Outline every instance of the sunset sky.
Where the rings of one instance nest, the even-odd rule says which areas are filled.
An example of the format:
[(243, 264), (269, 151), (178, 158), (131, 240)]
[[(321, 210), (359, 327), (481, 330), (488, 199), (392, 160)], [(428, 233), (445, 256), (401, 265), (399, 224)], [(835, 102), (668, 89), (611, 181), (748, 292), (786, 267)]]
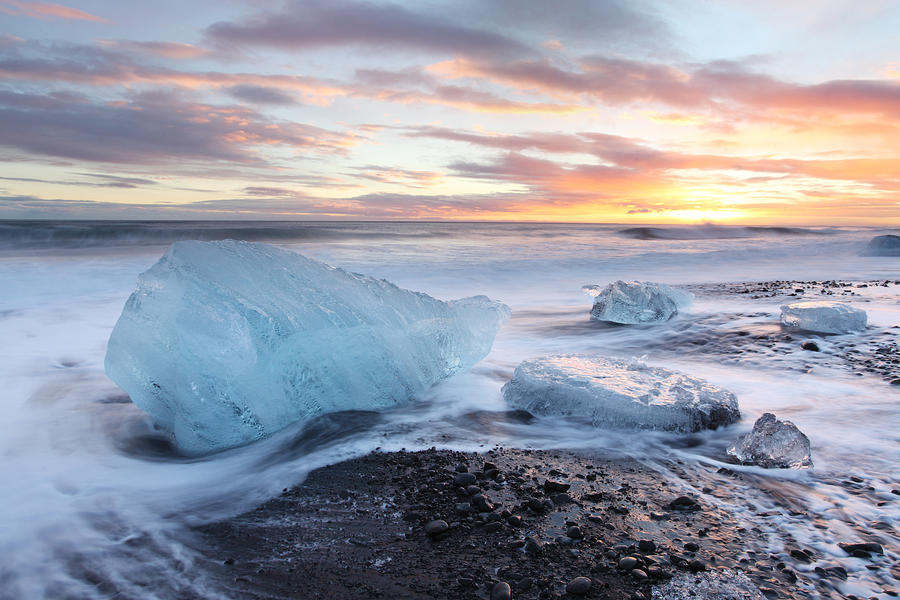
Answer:
[(900, 224), (900, 2), (889, 0), (808, 0), (538, 1), (485, 0), (396, 2), (231, 0), (81, 1), (64, 4), (0, 0), (0, 218), (243, 219), (411, 219), (522, 220), (645, 223)]

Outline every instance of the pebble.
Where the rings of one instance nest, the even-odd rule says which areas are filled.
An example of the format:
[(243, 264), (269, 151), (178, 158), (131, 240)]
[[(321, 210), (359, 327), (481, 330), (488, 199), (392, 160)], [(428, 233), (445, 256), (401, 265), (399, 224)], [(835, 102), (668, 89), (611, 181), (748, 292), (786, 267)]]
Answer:
[(510, 515), (507, 520), (510, 525), (514, 527), (519, 527), (523, 525), (523, 518), (519, 515)]
[(674, 510), (689, 511), (700, 510), (700, 505), (693, 497), (684, 495), (686, 496), (680, 496), (669, 503), (669, 508)]
[(482, 494), (478, 494), (471, 497), (470, 503), (480, 512), (490, 512), (494, 510), (494, 506), (486, 495)]
[(566, 534), (569, 538), (576, 539), (583, 539), (584, 536), (582, 530), (577, 526), (572, 526), (567, 529)]
[(454, 483), (459, 486), (463, 487), (475, 484), (477, 477), (473, 473), (469, 473), (458, 473), (454, 478)]
[(490, 596), (491, 600), (510, 600), (512, 596), (511, 586), (505, 582), (496, 582), (492, 588)]
[(637, 547), (640, 552), (644, 553), (653, 554), (656, 550), (656, 546), (654, 541), (650, 540), (640, 540)]
[(801, 343), (801, 348), (804, 350), (816, 352), (821, 351), (817, 343), (811, 340), (807, 340)]
[(586, 577), (580, 576), (571, 580), (566, 586), (566, 593), (575, 596), (584, 596), (589, 592), (592, 586), (592, 580)]
[(543, 486), (545, 493), (550, 494), (558, 493), (562, 492), (566, 492), (571, 488), (570, 484), (554, 481), (548, 479), (544, 482)]
[(619, 560), (618, 565), (618, 569), (625, 571), (631, 571), (639, 566), (639, 562), (637, 558), (630, 556), (626, 556)]
[(443, 520), (439, 519), (437, 520), (433, 520), (427, 523), (424, 528), (426, 534), (432, 536), (436, 536), (441, 534), (449, 530), (449, 526), (447, 522)]
[(528, 537), (525, 541), (525, 545), (524, 550), (527, 554), (531, 555), (535, 555), (540, 554), (542, 549), (542, 545), (540, 541), (533, 537)]

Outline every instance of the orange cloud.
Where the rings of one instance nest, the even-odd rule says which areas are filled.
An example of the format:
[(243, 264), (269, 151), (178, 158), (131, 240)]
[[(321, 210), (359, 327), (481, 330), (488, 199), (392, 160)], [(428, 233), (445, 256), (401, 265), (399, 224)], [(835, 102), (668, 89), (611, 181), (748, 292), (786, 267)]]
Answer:
[(43, 19), (50, 18), (91, 21), (109, 24), (108, 20), (77, 9), (57, 4), (38, 2), (29, 2), (21, 0), (0, 0), (0, 12), (12, 15)]

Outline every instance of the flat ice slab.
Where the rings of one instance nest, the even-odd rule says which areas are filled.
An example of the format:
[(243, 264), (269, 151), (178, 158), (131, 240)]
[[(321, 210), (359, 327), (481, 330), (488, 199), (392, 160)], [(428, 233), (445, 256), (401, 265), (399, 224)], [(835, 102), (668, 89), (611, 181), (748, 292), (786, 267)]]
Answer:
[(214, 242), (187, 241), (173, 244), (162, 258), (140, 277), (110, 337), (105, 363), (107, 374), (129, 394), (135, 404), (150, 414), (160, 428), (171, 433), (181, 452), (195, 455), (240, 445), (268, 435), (288, 425), (333, 411), (383, 409), (406, 401), (438, 381), (474, 364), (489, 352), (498, 329), (509, 316), (509, 308), (482, 296), (447, 302), (400, 288), (386, 281), (344, 271), (270, 245), (232, 241)]
[(867, 316), (866, 312), (843, 303), (830, 301), (817, 301), (813, 302), (799, 302), (781, 306), (781, 321), (783, 325), (810, 331), (838, 334), (858, 332), (865, 330), (867, 322)]
[(864, 250), (862, 255), (869, 256), (900, 257), (900, 236), (888, 234), (874, 237), (868, 244)]
[(812, 466), (810, 444), (808, 437), (804, 434), (790, 421), (780, 421), (773, 413), (765, 413), (756, 422), (751, 432), (738, 438), (733, 446), (727, 450), (728, 454), (736, 458), (743, 463), (756, 465), (766, 468), (807, 468)]
[(526, 361), (517, 366), (512, 379), (501, 389), (505, 399), (512, 407), (543, 416), (568, 416), (589, 418), (595, 426), (692, 432), (735, 423), (740, 417), (737, 399), (734, 394), (698, 378), (663, 368), (651, 367), (639, 362), (584, 355), (553, 355)]
[(624, 324), (637, 324), (663, 322), (669, 320), (677, 313), (679, 308), (688, 305), (692, 298), (690, 294), (661, 284), (633, 281), (627, 282), (619, 280), (602, 288), (596, 285), (584, 286), (583, 289), (595, 299), (591, 314), (593, 320)]

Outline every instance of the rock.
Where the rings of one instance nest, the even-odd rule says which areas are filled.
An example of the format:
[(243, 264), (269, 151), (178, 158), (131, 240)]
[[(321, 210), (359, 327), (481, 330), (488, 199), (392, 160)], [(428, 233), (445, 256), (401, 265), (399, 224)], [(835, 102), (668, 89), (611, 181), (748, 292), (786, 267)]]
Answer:
[(505, 582), (497, 582), (492, 587), (490, 596), (491, 600), (510, 600), (512, 596), (511, 586)]
[(707, 567), (705, 563), (702, 561), (694, 559), (690, 561), (687, 566), (690, 571), (694, 573), (706, 571)]
[(551, 498), (553, 504), (557, 505), (561, 505), (570, 503), (573, 501), (571, 497), (568, 493), (560, 493), (554, 494)]
[(865, 330), (867, 323), (867, 317), (866, 312), (843, 303), (830, 301), (818, 301), (814, 302), (799, 302), (781, 306), (781, 321), (784, 326), (823, 333), (841, 334), (859, 332)]
[(678, 497), (669, 503), (669, 508), (673, 510), (686, 511), (694, 511), (702, 509), (697, 501), (691, 496), (684, 495)]
[(888, 234), (874, 237), (870, 241), (863, 252), (863, 256), (872, 256), (895, 257), (900, 256), (900, 236)]
[(880, 544), (872, 542), (868, 542), (866, 543), (839, 543), (838, 546), (846, 552), (851, 555), (855, 552), (864, 552), (870, 554), (884, 554), (883, 548)]
[(629, 572), (638, 567), (640, 564), (639, 560), (635, 557), (631, 556), (626, 556), (619, 560), (618, 564), (618, 568), (623, 571)]
[(512, 515), (508, 517), (507, 521), (510, 526), (517, 527), (521, 527), (523, 524), (523, 518), (519, 515)]
[(802, 341), (801, 348), (804, 350), (817, 352), (821, 351), (818, 345), (815, 341), (810, 340)]
[(594, 297), (594, 304), (590, 314), (593, 320), (623, 324), (636, 324), (662, 322), (669, 320), (678, 312), (679, 307), (688, 305), (691, 301), (691, 295), (661, 284), (631, 281), (627, 282), (621, 280), (610, 284), (604, 288), (594, 285), (582, 287), (588, 294)]
[(497, 521), (488, 523), (484, 527), (484, 531), (488, 533), (495, 533), (501, 530), (502, 525)]
[(570, 580), (566, 586), (566, 593), (575, 596), (584, 596), (589, 592), (592, 586), (592, 580), (587, 577), (580, 576)]
[(651, 367), (637, 361), (628, 361), (588, 355), (554, 355), (526, 361), (517, 367), (511, 380), (502, 389), (504, 397), (513, 408), (522, 409), (536, 415), (551, 416), (568, 416), (588, 418), (598, 427), (667, 430), (687, 433), (732, 424), (740, 418), (737, 399), (731, 392), (717, 387), (701, 379), (659, 367)]
[(466, 472), (464, 473), (459, 473), (454, 476), (454, 482), (457, 486), (464, 487), (475, 484), (477, 478), (475, 474)]
[(560, 482), (552, 481), (548, 479), (544, 481), (543, 488), (546, 494), (550, 494), (562, 492), (567, 492), (570, 488), (570, 484)]
[(542, 549), (542, 545), (540, 541), (533, 537), (527, 537), (525, 543), (524, 550), (526, 554), (533, 555), (537, 555), (541, 553)]
[(476, 508), (478, 512), (492, 512), (495, 508), (486, 495), (482, 494), (478, 494), (469, 499), (472, 506)]
[(428, 522), (424, 527), (425, 533), (433, 537), (442, 534), (449, 530), (449, 526), (447, 522), (439, 519)]
[(648, 554), (653, 554), (656, 550), (656, 546), (654, 541), (650, 540), (639, 540), (637, 547), (640, 552)]
[(566, 534), (569, 538), (579, 540), (584, 538), (584, 535), (580, 527), (576, 526), (572, 526), (567, 529)]
[(733, 446), (728, 449), (728, 454), (745, 464), (752, 464), (767, 468), (808, 468), (812, 466), (810, 444), (808, 437), (799, 430), (792, 422), (778, 420), (773, 413), (765, 413), (756, 422), (751, 432), (738, 438)]

